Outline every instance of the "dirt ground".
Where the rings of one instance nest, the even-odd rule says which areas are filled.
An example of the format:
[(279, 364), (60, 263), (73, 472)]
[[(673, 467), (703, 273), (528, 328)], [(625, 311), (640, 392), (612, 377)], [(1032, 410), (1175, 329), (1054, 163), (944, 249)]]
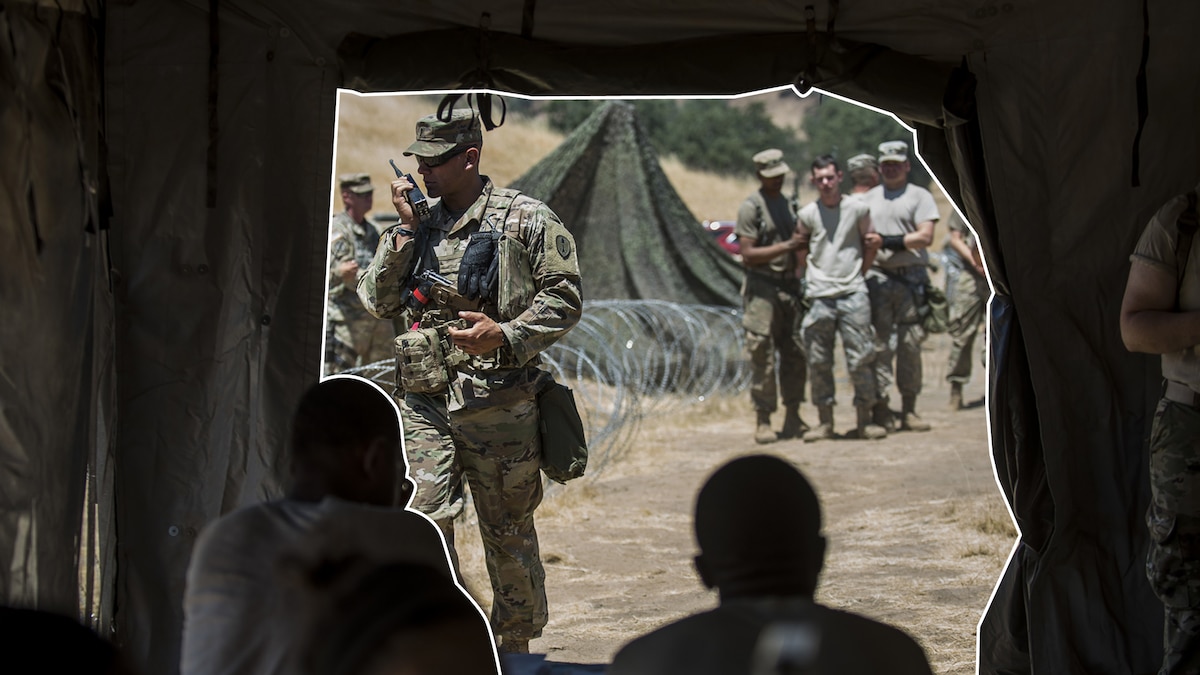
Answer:
[[(948, 385), (942, 380), (948, 337), (939, 334), (925, 343), (925, 388), (917, 409), (934, 428), (926, 433), (899, 432), (879, 441), (838, 440), (807, 444), (798, 439), (756, 446), (748, 394), (716, 398), (645, 419), (631, 443), (597, 472), (550, 491), (536, 518), (546, 568), (550, 618), (542, 638), (531, 642), (531, 649), (558, 663), (607, 663), (626, 641), (678, 618), (716, 605), (716, 595), (702, 587), (690, 563), (696, 551), (690, 523), (695, 493), (714, 468), (739, 455), (769, 451), (796, 463), (815, 485), (823, 505), (829, 550), (817, 601), (898, 625), (922, 643), (937, 674), (975, 673), (977, 624), (1016, 537), (991, 470), (982, 402), (985, 378), (980, 367), (964, 393), (977, 406), (957, 412), (947, 410)], [(491, 597), (473, 522), (460, 526), (460, 552), (466, 582), (486, 610)], [(842, 433), (853, 423), (849, 384), (839, 377), (835, 428)], [(805, 421), (816, 422), (816, 409), (807, 403), (801, 411)]]

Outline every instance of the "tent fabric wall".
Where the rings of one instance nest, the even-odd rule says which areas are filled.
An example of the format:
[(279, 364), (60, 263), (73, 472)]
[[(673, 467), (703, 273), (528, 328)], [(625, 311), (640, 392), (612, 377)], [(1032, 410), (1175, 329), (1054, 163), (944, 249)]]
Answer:
[[(329, 206), (328, 202), (337, 74), (332, 60), (322, 63), (291, 30), (221, 4), (217, 36), (211, 35), (207, 13), (184, 2), (109, 4), (107, 14), (106, 109), (109, 168), (114, 193), (113, 244), (118, 320), (119, 439), (115, 483), (119, 535), (117, 635), (147, 672), (168, 673), (177, 669), (185, 569), (197, 534), (209, 522), (236, 507), (278, 494), (286, 463), (281, 455), (296, 397), (319, 378)], [(213, 44), (218, 47), (216, 73), (208, 68)], [(211, 75), (216, 75), (215, 101), (210, 95)]]
[(98, 8), (90, 3), (76, 3), (68, 9), (17, 4), (0, 10), (0, 79), (6, 91), (0, 98), (0, 143), (6, 160), (0, 178), (0, 231), (5, 245), (0, 270), (0, 304), (5, 310), (0, 326), (0, 603), (20, 604), (67, 614), (79, 612), (79, 566), (86, 481), (109, 448), (115, 406), (111, 389), (113, 362), (113, 309), (108, 287), (105, 225), (101, 217), (103, 183), (100, 117), (101, 77), (94, 67), (99, 49)]
[[(3, 407), (0, 431), (0, 556), (12, 560), (23, 515), (37, 513), (38, 560), (21, 558), (12, 570), (36, 573), (45, 606), (62, 605), (76, 583), (62, 562), (49, 560), (77, 537), (85, 448), (101, 459), (112, 441), (112, 481), (99, 487), (116, 501), (117, 634), (146, 672), (174, 672), (183, 575), (194, 534), (219, 513), (278, 492), (288, 412), (299, 393), (318, 378), (335, 87), (407, 90), (491, 83), (518, 93), (733, 94), (800, 81), (887, 108), (920, 125), (938, 175), (947, 179), (977, 230), (1002, 295), (992, 302), (991, 430), (1001, 486), (1016, 510), (1024, 537), (981, 629), (981, 672), (1130, 673), (1154, 669), (1159, 611), (1141, 573), (1146, 485), (1144, 443), (1157, 390), (1158, 359), (1125, 353), (1115, 328), (1129, 250), (1155, 207), (1200, 179), (1200, 66), (1192, 48), (1200, 7), (1187, 0), (1149, 2), (1148, 115), (1141, 140), (1141, 186), (1130, 185), (1143, 28), (1139, 3), (1013, 0), (855, 2), (747, 3), (622, 0), (540, 3), (532, 22), (523, 22), (524, 2), (405, 3), (392, 0), (208, 3), (190, 0), (57, 6), (31, 0), (0, 5), (7, 42), (0, 73), (19, 96), (0, 99), (5, 147), (37, 149), (0, 169), (0, 204), (12, 233), (0, 270), (6, 325), (0, 336)], [(964, 63), (976, 81), (977, 123), (949, 124), (945, 74)], [(112, 299), (99, 222), (105, 180), (111, 187)], [(55, 57), (68, 64), (65, 78), (40, 76)], [(6, 599), (18, 596), (13, 576), (0, 577)], [(35, 223), (44, 248), (29, 251)], [(882, 71), (893, 80), (867, 84)]]

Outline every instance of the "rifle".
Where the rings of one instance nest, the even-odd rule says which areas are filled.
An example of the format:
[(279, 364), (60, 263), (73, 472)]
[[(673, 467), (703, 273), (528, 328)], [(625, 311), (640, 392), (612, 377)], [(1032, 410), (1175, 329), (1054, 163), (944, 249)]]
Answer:
[(477, 312), (481, 310), (481, 301), (469, 299), (458, 292), (456, 285), (444, 276), (431, 270), (425, 270), (414, 277), (416, 282), (413, 292), (413, 297), (423, 306), (432, 300), (439, 308), (448, 309), (456, 313), (460, 311), (472, 311)]

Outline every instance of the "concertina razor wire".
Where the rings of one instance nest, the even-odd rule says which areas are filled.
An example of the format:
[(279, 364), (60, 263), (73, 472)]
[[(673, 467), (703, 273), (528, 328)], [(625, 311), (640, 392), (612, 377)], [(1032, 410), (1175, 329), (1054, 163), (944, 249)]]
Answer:
[[(565, 337), (542, 353), (542, 366), (574, 391), (589, 443), (588, 473), (593, 475), (628, 448), (642, 420), (715, 396), (737, 394), (748, 388), (751, 372), (745, 353), (740, 309), (719, 306), (687, 305), (655, 300), (602, 300), (585, 302), (581, 321)], [(345, 371), (372, 380), (389, 391), (395, 386), (394, 359), (388, 359)]]

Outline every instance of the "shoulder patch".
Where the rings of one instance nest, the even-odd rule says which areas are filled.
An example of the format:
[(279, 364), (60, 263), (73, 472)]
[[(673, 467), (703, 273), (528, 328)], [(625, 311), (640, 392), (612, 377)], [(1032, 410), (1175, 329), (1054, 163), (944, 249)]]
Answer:
[(572, 245), (569, 239), (565, 235), (559, 234), (556, 238), (555, 244), (557, 250), (561, 257), (565, 260), (569, 258), (572, 252)]

